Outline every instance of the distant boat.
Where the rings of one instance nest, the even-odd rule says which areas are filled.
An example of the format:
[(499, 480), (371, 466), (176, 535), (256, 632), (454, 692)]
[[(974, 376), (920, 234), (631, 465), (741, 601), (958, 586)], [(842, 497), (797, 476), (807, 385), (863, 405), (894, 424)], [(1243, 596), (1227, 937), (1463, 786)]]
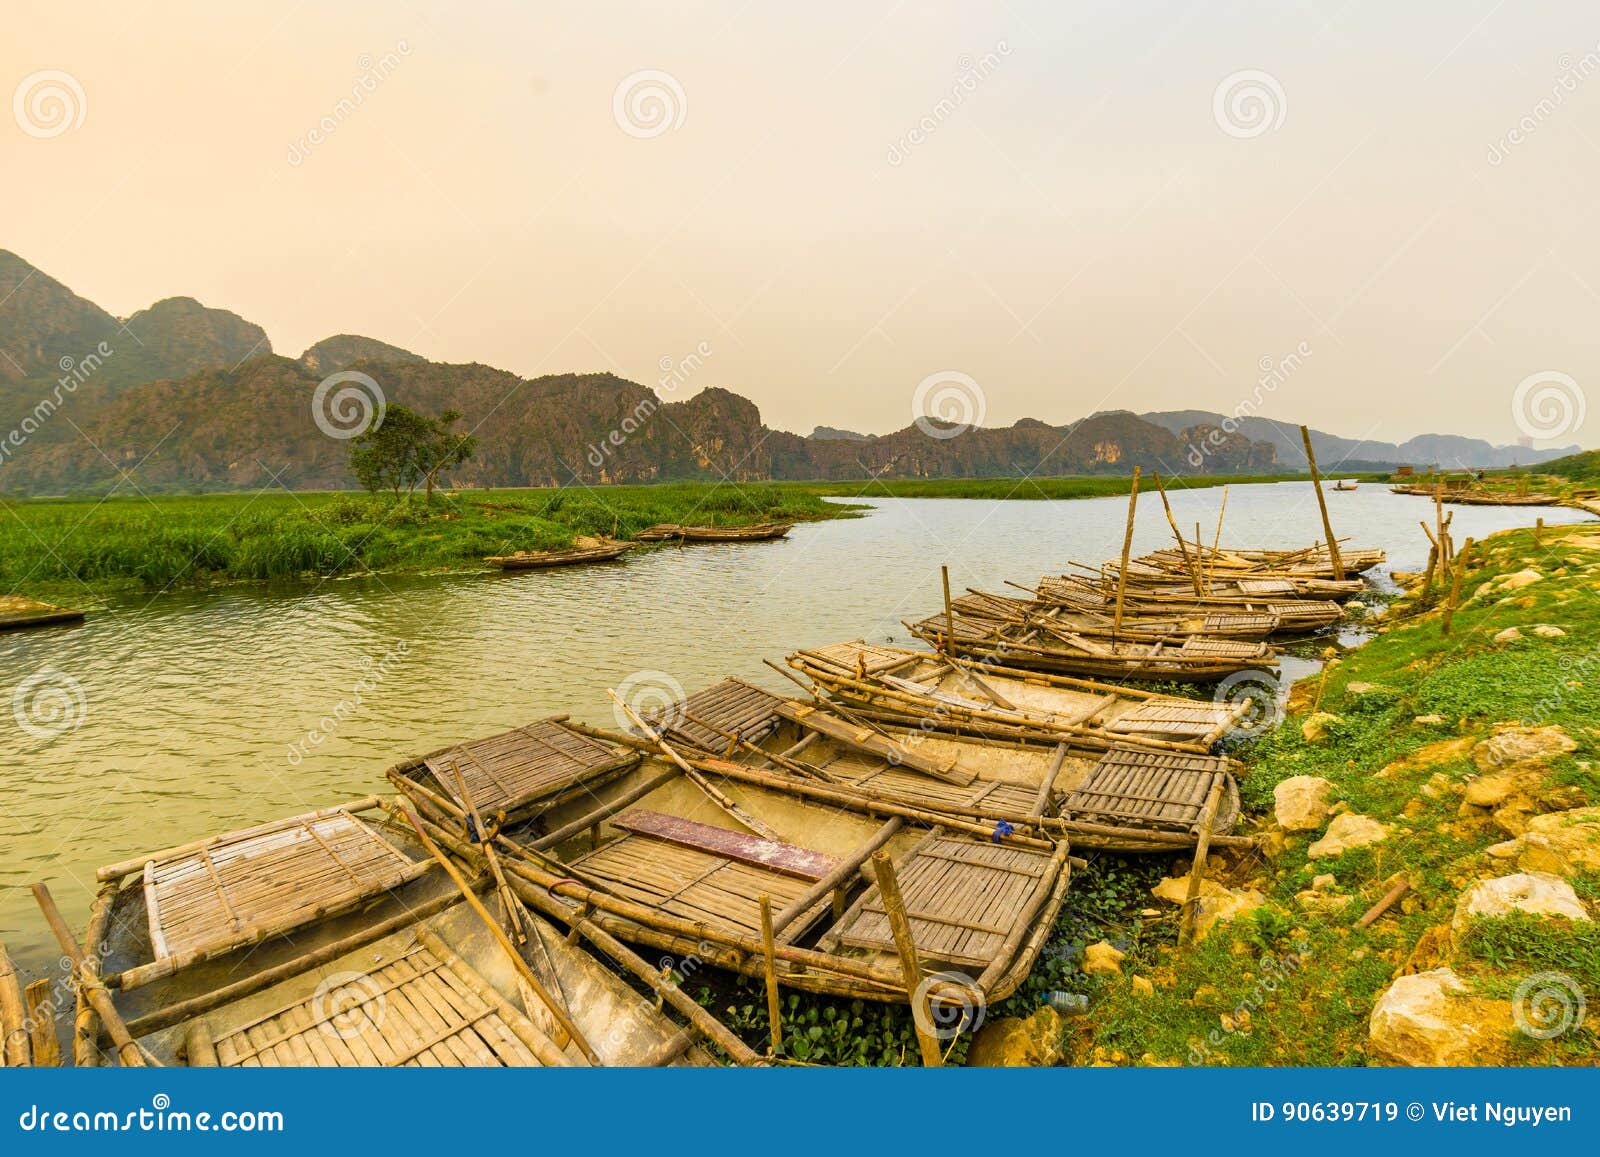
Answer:
[(85, 617), (82, 611), (57, 606), (22, 596), (6, 595), (0, 597), (0, 631), (49, 625), (80, 622)]
[(1355, 491), (1359, 485), (1353, 481), (1347, 482), (1342, 480), (1335, 483), (1332, 489), (1338, 491)]
[(596, 546), (582, 546), (573, 549), (554, 551), (518, 551), (508, 556), (489, 556), (483, 560), (491, 566), (504, 570), (523, 570), (542, 569), (614, 560), (630, 549), (631, 543), (608, 541)]
[(792, 527), (793, 523), (761, 523), (745, 526), (727, 527), (662, 524), (650, 527), (637, 533), (634, 539), (642, 541), (720, 542), (729, 541), (763, 541), (785, 537)]

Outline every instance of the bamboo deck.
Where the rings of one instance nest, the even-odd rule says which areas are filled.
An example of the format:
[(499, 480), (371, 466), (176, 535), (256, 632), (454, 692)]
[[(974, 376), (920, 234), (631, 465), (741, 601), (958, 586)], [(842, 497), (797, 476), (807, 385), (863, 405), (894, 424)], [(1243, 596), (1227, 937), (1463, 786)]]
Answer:
[(773, 732), (781, 721), (776, 711), (785, 700), (758, 686), (738, 678), (729, 678), (700, 691), (673, 705), (643, 715), (652, 727), (666, 726), (665, 736), (670, 740), (679, 740), (708, 751), (722, 751), (728, 748), (732, 735), (756, 744)]
[(288, 819), (221, 837), (193, 851), (147, 862), (142, 875), (151, 943), (157, 964), (197, 959), (299, 927), (309, 921), (415, 879), (434, 865), (411, 860), (364, 822), (341, 808)]
[(1171, 831), (1190, 831), (1199, 824), (1209, 790), (1219, 778), (1224, 784), (1224, 800), (1213, 829), (1219, 834), (1229, 831), (1239, 816), (1239, 798), (1236, 783), (1220, 757), (1173, 754), (1118, 748), (1105, 754), (1084, 782), (1071, 791), (1062, 804), (1062, 812), (1084, 821)]
[(57, 606), (27, 597), (14, 595), (0, 595), (0, 631), (79, 622), (85, 618), (84, 612)]
[(216, 1058), (221, 1067), (521, 1067), (539, 1065), (528, 1041), (540, 1032), (527, 1016), (502, 997), (459, 957), (446, 960), (419, 943), (410, 951), (353, 980), (350, 984), (286, 1005), (216, 1038)]
[(640, 762), (638, 753), (586, 736), (564, 725), (560, 718), (550, 718), (496, 735), (440, 749), (391, 771), (390, 779), (424, 769), (448, 797), (462, 804), (455, 774), (458, 770), (477, 806), (486, 818), (496, 812), (513, 813), (535, 803), (548, 805), (613, 779)]

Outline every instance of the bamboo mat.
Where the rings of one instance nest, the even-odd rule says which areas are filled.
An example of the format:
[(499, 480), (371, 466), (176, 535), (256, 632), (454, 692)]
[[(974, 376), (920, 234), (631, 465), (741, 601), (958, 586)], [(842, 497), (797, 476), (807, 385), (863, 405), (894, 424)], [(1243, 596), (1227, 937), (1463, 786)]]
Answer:
[(507, 810), (559, 793), (573, 786), (638, 763), (638, 755), (569, 729), (557, 721), (548, 719), (496, 735), (447, 748), (423, 757), (423, 762), (449, 797), (461, 803), (451, 764), (458, 769), (480, 811), (485, 817), (498, 810)]
[(1199, 822), (1212, 782), (1220, 776), (1230, 781), (1224, 758), (1113, 747), (1101, 757), (1084, 781), (1071, 792), (1060, 808), (1062, 814), (1080, 821), (1187, 831)]
[(704, 689), (669, 707), (641, 714), (652, 727), (666, 726), (669, 740), (675, 738), (707, 751), (722, 752), (728, 749), (732, 733), (751, 743), (759, 743), (779, 726), (777, 708), (785, 701), (767, 690), (738, 678), (730, 678)]
[(286, 931), (333, 909), (395, 887), (423, 873), (432, 863), (412, 861), (356, 816), (339, 810), (300, 816), (223, 838), (197, 851), (144, 866), (144, 885), (151, 938), (157, 960), (220, 948), (238, 939)]
[(828, 775), (854, 788), (898, 802), (940, 811), (981, 813), (985, 807), (1026, 813), (1032, 808), (1036, 792), (1034, 787), (994, 780), (976, 779), (965, 785), (957, 785), (892, 765), (883, 759), (847, 750), (835, 752), (832, 758), (813, 764)]
[[(949, 836), (933, 836), (916, 847), (895, 869), (918, 954), (925, 964), (956, 965), (981, 971), (994, 962), (1008, 935), (1039, 890), (1051, 888), (1051, 853)], [(823, 949), (830, 952), (840, 946), (894, 953), (897, 949), (879, 891), (874, 884), (821, 940)]]
[(1177, 738), (1200, 738), (1228, 725), (1239, 709), (1236, 705), (1206, 701), (1151, 700), (1143, 702), (1106, 723), (1103, 728), (1112, 733), (1139, 734)]
[(215, 1045), (219, 1064), (225, 1067), (526, 1067), (540, 1063), (520, 1037), (534, 1028), (521, 1012), (502, 999), (486, 999), (490, 986), (458, 960), (447, 963), (420, 946), (340, 987), (283, 1007), (217, 1038)]

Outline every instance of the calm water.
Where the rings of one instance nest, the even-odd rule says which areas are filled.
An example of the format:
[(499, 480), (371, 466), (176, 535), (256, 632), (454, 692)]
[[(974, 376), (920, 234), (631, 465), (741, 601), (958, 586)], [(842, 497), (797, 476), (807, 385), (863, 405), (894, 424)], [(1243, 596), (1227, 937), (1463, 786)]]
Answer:
[[(787, 687), (761, 663), (795, 648), (855, 637), (906, 641), (900, 622), (940, 606), (939, 565), (949, 563), (954, 586), (1004, 591), (1003, 580), (1030, 581), (1073, 560), (1094, 564), (1120, 551), (1126, 499), (1064, 501), (878, 500), (866, 519), (798, 526), (786, 542), (665, 549), (612, 565), (515, 576), (358, 579), (284, 589), (251, 587), (119, 602), (79, 627), (0, 635), (0, 692), (38, 696), (63, 688), (80, 725), (54, 737), (31, 736), (0, 710), (0, 934), (24, 968), (55, 957), (25, 885), (45, 878), (74, 924), (85, 917), (96, 866), (194, 838), (380, 791), (383, 769), (401, 757), (560, 712), (610, 725), (613, 715), (604, 691), (643, 671), (646, 687), (677, 683), (690, 691), (729, 674)], [(1388, 550), (1393, 569), (1421, 570), (1428, 548), (1417, 521), (1432, 514), (1429, 501), (1365, 487), (1328, 496), (1337, 534)], [(1224, 542), (1282, 547), (1303, 545), (1321, 533), (1309, 483), (1232, 487), (1228, 496)], [(1577, 511), (1457, 508), (1456, 539), (1517, 525), (1584, 519)], [(1173, 495), (1174, 514), (1190, 534), (1199, 519), (1210, 542), (1223, 492), (1208, 489)], [(1141, 500), (1135, 552), (1171, 544), (1170, 533), (1155, 495)]]

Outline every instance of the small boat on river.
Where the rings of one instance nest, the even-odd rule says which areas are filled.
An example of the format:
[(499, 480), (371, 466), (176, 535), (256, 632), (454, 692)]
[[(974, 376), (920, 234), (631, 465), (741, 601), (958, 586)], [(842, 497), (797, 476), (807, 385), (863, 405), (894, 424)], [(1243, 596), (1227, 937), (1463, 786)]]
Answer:
[(636, 533), (633, 538), (638, 541), (678, 541), (683, 543), (768, 541), (785, 537), (792, 528), (793, 523), (757, 523), (744, 526), (690, 526), (674, 524), (659, 524)]
[(631, 548), (631, 543), (608, 540), (592, 546), (579, 546), (572, 549), (553, 551), (520, 551), (504, 556), (487, 556), (484, 561), (491, 566), (506, 571), (535, 570), (615, 560)]
[(60, 607), (24, 596), (12, 595), (0, 595), (0, 631), (80, 622), (86, 617), (83, 611)]

